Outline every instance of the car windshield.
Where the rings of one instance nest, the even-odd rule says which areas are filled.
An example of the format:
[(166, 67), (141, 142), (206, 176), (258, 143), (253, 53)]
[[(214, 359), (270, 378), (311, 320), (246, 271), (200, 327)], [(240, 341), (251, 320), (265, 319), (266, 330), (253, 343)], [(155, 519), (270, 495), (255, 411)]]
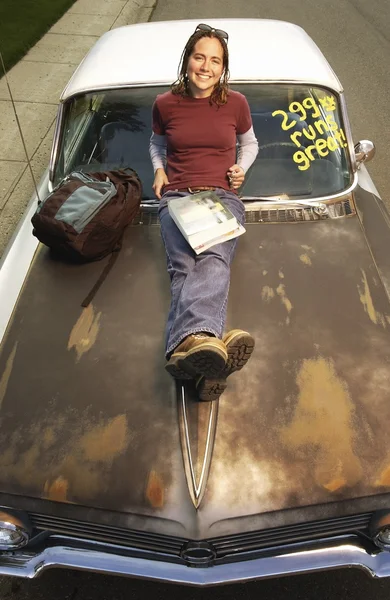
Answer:
[[(329, 90), (305, 85), (243, 84), (230, 86), (245, 95), (250, 105), (255, 133), (259, 143), (259, 154), (248, 172), (240, 192), (242, 198), (280, 197), (286, 199), (303, 198), (308, 199), (340, 193), (352, 183), (352, 174), (347, 153), (347, 143), (338, 97)], [(145, 199), (154, 198), (153, 185), (153, 171), (149, 155), (149, 143), (151, 132), (151, 108), (156, 95), (164, 92), (168, 88), (126, 88), (89, 93), (73, 99), (65, 106), (65, 114), (53, 182), (54, 186), (71, 171), (80, 170), (87, 172), (112, 170), (117, 168), (130, 167), (136, 170), (142, 180)]]

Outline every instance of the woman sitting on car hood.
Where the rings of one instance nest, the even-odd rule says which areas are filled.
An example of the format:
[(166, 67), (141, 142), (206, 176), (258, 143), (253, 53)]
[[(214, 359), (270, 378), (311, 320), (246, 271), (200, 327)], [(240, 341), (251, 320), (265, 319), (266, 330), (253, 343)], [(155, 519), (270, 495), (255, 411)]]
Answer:
[[(237, 242), (235, 238), (213, 246), (197, 255), (187, 242), (169, 214), (168, 203), (171, 199), (183, 197), (199, 191), (213, 190), (242, 225), (245, 217), (244, 206), (236, 191), (242, 184), (247, 170), (256, 158), (258, 146), (253, 130), (248, 102), (243, 95), (228, 88), (228, 33), (201, 23), (186, 43), (179, 66), (179, 76), (169, 92), (157, 96), (153, 108), (150, 152), (155, 172), (153, 189), (160, 200), (159, 213), (162, 237), (165, 247), (171, 284), (171, 302), (166, 331), (166, 370), (174, 377), (180, 379), (196, 378), (200, 400), (216, 400), (225, 388), (227, 375), (244, 367), (254, 349), (254, 339), (248, 332), (237, 329), (230, 331), (223, 337), (230, 277), (230, 268)], [(238, 141), (238, 158), (236, 163), (236, 149)]]

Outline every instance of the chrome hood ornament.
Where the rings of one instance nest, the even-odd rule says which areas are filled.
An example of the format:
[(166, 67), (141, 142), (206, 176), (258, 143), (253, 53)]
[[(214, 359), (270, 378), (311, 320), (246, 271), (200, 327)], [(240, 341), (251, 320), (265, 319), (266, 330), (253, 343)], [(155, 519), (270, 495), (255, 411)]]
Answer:
[(193, 384), (178, 384), (178, 416), (181, 445), (186, 477), (189, 493), (195, 508), (200, 506), (206, 487), (210, 468), (216, 432), (218, 411), (218, 401), (210, 402), (200, 402), (197, 398)]

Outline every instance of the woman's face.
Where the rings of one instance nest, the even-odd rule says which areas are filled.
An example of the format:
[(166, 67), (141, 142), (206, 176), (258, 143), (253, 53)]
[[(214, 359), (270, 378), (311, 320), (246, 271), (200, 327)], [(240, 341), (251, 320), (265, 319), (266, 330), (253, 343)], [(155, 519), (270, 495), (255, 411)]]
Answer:
[(188, 60), (187, 71), (189, 91), (192, 96), (196, 98), (203, 98), (211, 95), (215, 86), (217, 85), (223, 72), (223, 49), (220, 41), (216, 38), (202, 37), (195, 45), (193, 51)]

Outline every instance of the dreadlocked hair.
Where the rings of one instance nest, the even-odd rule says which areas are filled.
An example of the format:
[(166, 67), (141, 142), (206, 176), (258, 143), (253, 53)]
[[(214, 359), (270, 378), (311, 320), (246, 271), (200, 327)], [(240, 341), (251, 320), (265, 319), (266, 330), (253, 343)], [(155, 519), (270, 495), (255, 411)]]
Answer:
[(179, 64), (177, 80), (171, 86), (171, 90), (173, 94), (185, 97), (190, 95), (189, 91), (187, 71), (188, 62), (189, 58), (192, 53), (197, 42), (204, 37), (217, 38), (221, 44), (223, 51), (223, 73), (219, 82), (214, 89), (209, 99), (210, 104), (214, 103), (220, 106), (226, 104), (229, 90), (228, 82), (229, 76), (229, 63), (228, 48), (225, 39), (221, 37), (213, 31), (208, 31), (198, 30), (189, 38), (182, 53)]

